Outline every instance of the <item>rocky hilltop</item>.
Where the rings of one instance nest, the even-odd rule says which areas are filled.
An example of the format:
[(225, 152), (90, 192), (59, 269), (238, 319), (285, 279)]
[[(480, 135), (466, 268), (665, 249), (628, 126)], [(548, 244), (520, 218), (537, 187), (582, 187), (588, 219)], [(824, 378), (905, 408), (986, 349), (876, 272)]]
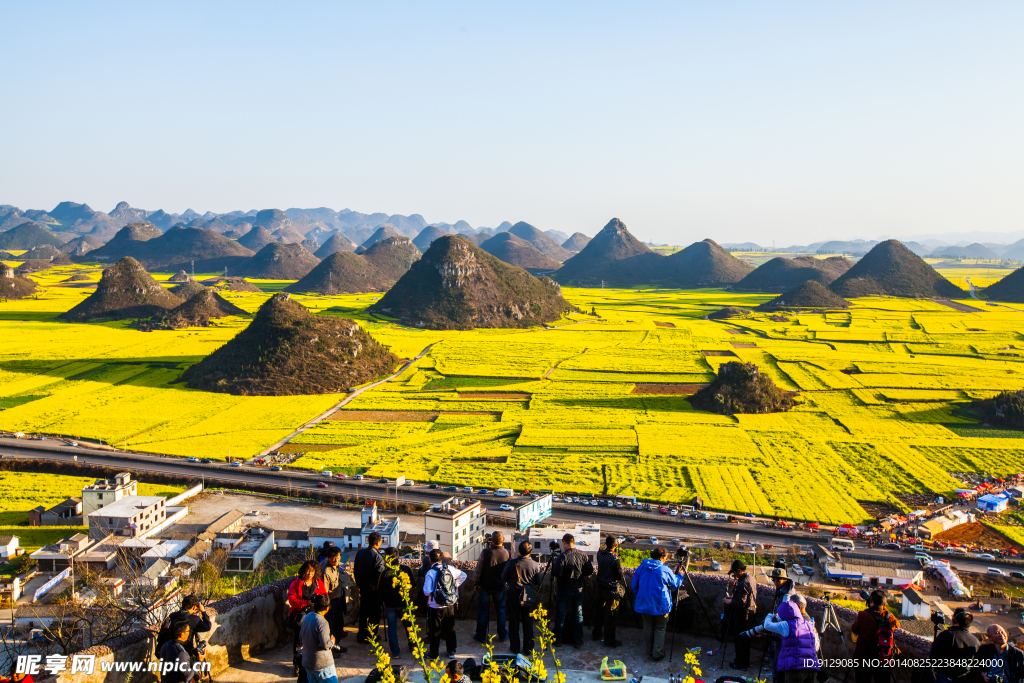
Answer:
[(184, 302), (172, 310), (163, 318), (162, 323), (166, 326), (174, 329), (197, 326), (207, 326), (210, 319), (220, 318), (232, 315), (250, 315), (245, 311), (229, 302), (214, 291), (198, 285), (202, 289), (195, 293)]
[(37, 287), (32, 280), (16, 275), (14, 269), (8, 265), (0, 263), (0, 299), (21, 299), (35, 292)]
[(100, 320), (114, 320), (132, 318), (147, 318), (162, 314), (182, 304), (181, 299), (164, 289), (145, 269), (138, 261), (130, 257), (126, 257), (104, 270), (95, 292), (77, 305), (58, 317), (73, 322), (84, 322)]
[(450, 234), (436, 226), (431, 225), (426, 227), (413, 239), (413, 243), (421, 252), (425, 252), (433, 241), (448, 234)]
[(968, 294), (943, 277), (922, 259), (897, 240), (888, 240), (878, 244), (845, 273), (830, 284), (829, 289), (844, 298), (873, 296), (918, 297), (928, 298), (937, 297), (963, 298)]
[(28, 250), (34, 247), (46, 245), (57, 247), (62, 246), (63, 241), (55, 235), (44, 225), (33, 221), (29, 221), (16, 226), (0, 234), (0, 249)]
[(572, 254), (576, 254), (589, 244), (592, 239), (580, 232), (576, 232), (560, 245)]
[(341, 233), (333, 233), (314, 254), (319, 258), (324, 259), (333, 254), (340, 251), (349, 252), (354, 252), (357, 246)]
[(420, 253), (408, 237), (392, 237), (376, 243), (360, 255), (342, 250), (328, 256), (302, 279), (286, 288), (290, 292), (316, 292), (324, 294), (375, 292), (385, 291), (394, 285), (420, 257)]
[(751, 265), (737, 258), (710, 239), (705, 239), (663, 258), (660, 269), (661, 275), (660, 279), (681, 287), (699, 287), (718, 286), (738, 282), (754, 269)]
[(524, 328), (556, 320), (573, 307), (561, 296), (560, 288), (548, 278), (538, 279), (521, 269), (505, 263), (485, 252), (464, 237), (451, 235), (436, 239), (426, 253), (370, 310), (379, 313), (399, 318), (408, 323), (433, 329)]
[(183, 373), (181, 379), (191, 388), (241, 395), (270, 395), (274, 396), (339, 393), (393, 371), (398, 359), (382, 347), (353, 321), (337, 317), (315, 315), (283, 293), (275, 295), (261, 306), (252, 323), (229, 342)]
[(749, 291), (785, 292), (807, 281), (812, 280), (827, 286), (853, 266), (853, 262), (841, 256), (836, 256), (822, 259), (811, 256), (801, 256), (794, 258), (776, 257), (761, 265), (734, 285), (733, 289)]
[(570, 283), (582, 286), (601, 286), (602, 281), (611, 286), (651, 282), (656, 274), (660, 273), (662, 256), (654, 252), (633, 236), (619, 219), (613, 218), (580, 252), (566, 261), (553, 278), (562, 283)]
[(720, 364), (716, 380), (700, 390), (690, 398), (691, 405), (696, 409), (722, 414), (740, 414), (780, 412), (789, 410), (795, 403), (788, 393), (777, 387), (771, 378), (752, 363), (729, 362)]
[(573, 255), (557, 243), (549, 235), (528, 223), (520, 221), (509, 228), (508, 232), (528, 242), (543, 254), (558, 262), (563, 262)]
[(1024, 303), (1024, 267), (1014, 271), (999, 281), (982, 290), (982, 294), (985, 298), (996, 301), (1001, 301), (1015, 303)]
[(133, 223), (124, 227), (105, 245), (88, 253), (82, 259), (86, 261), (113, 261), (130, 256), (151, 270), (191, 270), (193, 261), (196, 270), (205, 272), (221, 270), (225, 267), (234, 268), (253, 253), (236, 242), (214, 231), (201, 228), (174, 227), (163, 234), (153, 223)]
[(257, 252), (267, 245), (278, 241), (264, 226), (253, 226), (249, 231), (237, 240), (238, 243), (253, 252)]

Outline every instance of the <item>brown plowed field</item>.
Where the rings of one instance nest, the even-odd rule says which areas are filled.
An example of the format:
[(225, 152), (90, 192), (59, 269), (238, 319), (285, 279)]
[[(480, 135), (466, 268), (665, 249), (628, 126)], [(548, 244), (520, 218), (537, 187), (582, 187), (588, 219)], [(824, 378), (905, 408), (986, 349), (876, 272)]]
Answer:
[(341, 410), (331, 415), (328, 419), (334, 421), (399, 422), (431, 422), (440, 414), (435, 411), (381, 411), (359, 410)]
[(665, 322), (653, 321), (656, 326), (668, 328), (675, 328), (675, 325), (673, 323)]
[(1017, 544), (995, 531), (979, 522), (975, 522), (954, 527), (937, 535), (934, 540), (938, 540), (947, 543), (956, 543), (961, 545), (972, 544), (986, 548), (1004, 550), (1015, 549), (1019, 551), (1024, 551), (1024, 547)]

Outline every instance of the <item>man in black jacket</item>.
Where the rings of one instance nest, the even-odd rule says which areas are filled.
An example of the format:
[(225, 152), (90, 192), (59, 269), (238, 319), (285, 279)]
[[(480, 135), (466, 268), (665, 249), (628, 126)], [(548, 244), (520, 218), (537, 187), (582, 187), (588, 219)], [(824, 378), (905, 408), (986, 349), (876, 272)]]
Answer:
[(201, 661), (205, 659), (205, 654), (200, 654), (197, 650), (198, 634), (209, 632), (212, 628), (212, 623), (204, 607), (195, 595), (187, 595), (182, 601), (180, 610), (171, 614), (167, 618), (166, 623), (170, 624), (176, 621), (184, 621), (188, 623), (190, 628), (190, 636), (183, 644), (186, 650), (193, 659)]
[(979, 645), (977, 638), (968, 631), (973, 620), (973, 615), (964, 608), (957, 608), (953, 614), (953, 626), (938, 634), (930, 651), (929, 658), (950, 665), (934, 668), (936, 683), (965, 683), (971, 680)]
[(978, 662), (989, 664), (983, 668), (979, 668), (979, 674), (984, 683), (1020, 683), (1024, 675), (1024, 652), (1008, 642), (1008, 634), (1001, 626), (993, 624), (987, 628), (988, 643), (980, 646), (977, 653)]
[[(530, 606), (524, 604), (524, 589), (529, 585), (536, 587), (542, 578), (540, 566), (530, 558), (533, 549), (532, 544), (523, 540), (518, 547), (519, 557), (506, 563), (501, 577), (507, 587), (510, 649), (513, 654), (523, 653), (528, 655), (534, 648), (533, 619)], [(520, 624), (522, 628), (522, 650), (520, 646)]]
[(593, 565), (586, 554), (575, 548), (574, 536), (567, 532), (562, 539), (562, 553), (553, 560), (551, 569), (553, 577), (557, 580), (556, 605), (556, 617), (553, 631), (558, 646), (570, 640), (577, 649), (583, 647), (583, 580), (594, 573)]
[(381, 597), (384, 610), (388, 641), (392, 658), (397, 660), (401, 655), (398, 636), (398, 624), (401, 623), (405, 630), (410, 651), (414, 648), (408, 634), (412, 623), (402, 618), (405, 612), (405, 600), (403, 594), (403, 584), (411, 592), (416, 582), (416, 578), (410, 568), (399, 563), (398, 554), (398, 549), (392, 547), (387, 549), (384, 553), (393, 566), (387, 566), (381, 577), (378, 591)]
[(757, 609), (756, 601), (757, 591), (756, 581), (752, 575), (747, 573), (746, 565), (739, 559), (733, 561), (729, 573), (735, 580), (732, 589), (732, 596), (724, 598), (724, 607), (728, 623), (729, 635), (734, 637), (735, 650), (734, 661), (729, 665), (735, 669), (745, 670), (750, 664), (751, 639), (739, 635), (749, 627)]
[(355, 556), (353, 569), (355, 581), (359, 589), (360, 595), (357, 642), (367, 643), (372, 632), (375, 637), (381, 617), (381, 598), (377, 589), (380, 578), (385, 570), (385, 563), (379, 551), (382, 539), (378, 532), (370, 532), (367, 540), (368, 546), (359, 550)]
[(184, 644), (190, 637), (190, 630), (187, 621), (180, 620), (173, 623), (171, 630), (171, 638), (159, 649), (158, 656), (161, 662), (161, 683), (189, 683), (193, 680), (192, 661)]
[(473, 639), (486, 644), (490, 607), (491, 602), (495, 605), (497, 638), (498, 642), (504, 642), (508, 636), (506, 625), (506, 596), (505, 585), (501, 578), (503, 570), (510, 557), (504, 546), (503, 534), (499, 530), (492, 533), (490, 546), (484, 549), (477, 563), (475, 578), (478, 602), (477, 627)]
[(595, 623), (592, 635), (593, 640), (601, 640), (603, 630), (604, 646), (609, 648), (621, 646), (621, 642), (616, 640), (615, 619), (620, 600), (619, 588), (625, 589), (625, 581), (620, 561), (617, 555), (618, 542), (616, 536), (608, 535), (605, 541), (605, 548), (597, 553), (597, 586)]

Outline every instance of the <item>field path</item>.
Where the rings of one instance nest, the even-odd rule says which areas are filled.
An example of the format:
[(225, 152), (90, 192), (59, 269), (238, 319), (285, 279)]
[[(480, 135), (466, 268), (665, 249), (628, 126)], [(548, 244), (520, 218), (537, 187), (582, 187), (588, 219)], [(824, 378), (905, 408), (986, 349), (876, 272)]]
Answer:
[(437, 342), (433, 342), (427, 346), (414, 358), (407, 362), (393, 374), (389, 376), (355, 390), (350, 393), (340, 402), (323, 413), (305, 423), (282, 440), (263, 450), (257, 457), (263, 456), (284, 446), (297, 436), (335, 413), (365, 391), (374, 388), (399, 376), (415, 362), (423, 357)]

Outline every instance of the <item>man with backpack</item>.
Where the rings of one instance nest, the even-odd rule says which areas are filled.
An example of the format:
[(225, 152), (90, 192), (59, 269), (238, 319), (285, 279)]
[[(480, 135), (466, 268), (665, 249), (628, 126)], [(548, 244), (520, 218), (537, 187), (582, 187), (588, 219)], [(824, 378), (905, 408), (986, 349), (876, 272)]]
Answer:
[(575, 547), (575, 540), (573, 534), (567, 533), (562, 538), (562, 552), (552, 562), (551, 569), (553, 577), (557, 579), (556, 605), (556, 614), (554, 630), (557, 646), (571, 641), (576, 649), (583, 647), (583, 584), (584, 578), (594, 573), (594, 567), (587, 555)]
[(478, 602), (477, 627), (473, 637), (477, 642), (486, 643), (491, 602), (495, 605), (497, 641), (504, 642), (508, 637), (506, 622), (506, 596), (505, 585), (501, 577), (506, 564), (510, 558), (508, 551), (504, 547), (503, 533), (496, 531), (492, 534), (490, 547), (484, 549), (477, 564), (475, 577)]
[(445, 640), (448, 658), (454, 658), (457, 646), (455, 628), (455, 608), (458, 601), (458, 590), (467, 577), (465, 573), (454, 567), (443, 563), (443, 552), (437, 548), (430, 552), (431, 566), (424, 577), (423, 592), (427, 599), (428, 612), (427, 627), (429, 648), (428, 659), (435, 659), (439, 658), (439, 649), (441, 638)]
[(871, 666), (872, 660), (889, 661), (897, 654), (893, 631), (901, 626), (895, 616), (889, 612), (885, 605), (887, 595), (881, 590), (875, 590), (869, 596), (866, 609), (859, 613), (851, 628), (852, 639), (855, 643), (854, 658), (861, 660), (855, 674), (856, 683), (890, 683), (892, 666)]
[(965, 608), (959, 607), (954, 612), (951, 626), (937, 635), (929, 654), (929, 659), (942, 664), (933, 668), (936, 683), (966, 683), (977, 679), (974, 675), (976, 658), (979, 648), (979, 641), (970, 631), (970, 627), (973, 622), (973, 615)]
[(367, 643), (372, 632), (375, 637), (382, 614), (380, 593), (376, 590), (380, 579), (385, 570), (385, 563), (379, 549), (383, 538), (375, 530), (367, 536), (367, 546), (359, 550), (355, 556), (353, 568), (354, 579), (359, 589), (360, 597), (357, 642)]
[[(531, 615), (539, 603), (536, 590), (541, 579), (541, 568), (531, 557), (533, 546), (529, 541), (522, 541), (518, 547), (519, 557), (506, 563), (501, 578), (507, 585), (510, 651), (514, 654), (530, 654), (534, 648), (533, 618)], [(522, 629), (522, 648), (520, 648), (520, 624)]]

